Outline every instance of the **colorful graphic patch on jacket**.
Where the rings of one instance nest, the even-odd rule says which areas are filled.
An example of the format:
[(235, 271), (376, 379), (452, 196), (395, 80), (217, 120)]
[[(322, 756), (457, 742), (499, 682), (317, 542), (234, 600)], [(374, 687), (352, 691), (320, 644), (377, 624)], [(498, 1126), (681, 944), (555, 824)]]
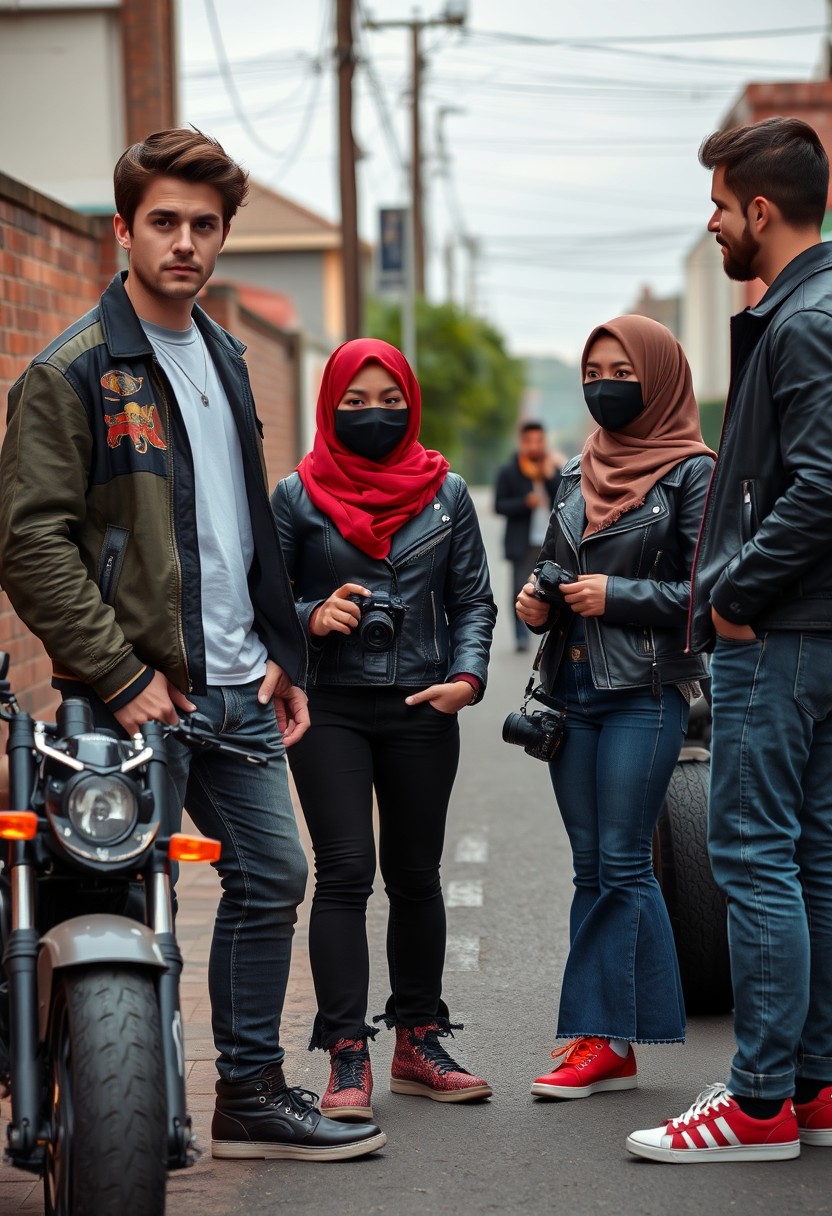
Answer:
[(141, 454), (147, 452), (149, 446), (165, 451), (167, 447), (156, 407), (152, 404), (144, 406), (131, 402), (127, 402), (123, 412), (112, 415), (104, 415), (107, 428), (107, 442), (109, 447), (115, 449), (126, 436), (131, 440), (137, 452)]
[(144, 377), (135, 377), (119, 370), (109, 370), (102, 375), (100, 382), (101, 386), (109, 392), (115, 394), (119, 397), (129, 397), (139, 392), (143, 383)]

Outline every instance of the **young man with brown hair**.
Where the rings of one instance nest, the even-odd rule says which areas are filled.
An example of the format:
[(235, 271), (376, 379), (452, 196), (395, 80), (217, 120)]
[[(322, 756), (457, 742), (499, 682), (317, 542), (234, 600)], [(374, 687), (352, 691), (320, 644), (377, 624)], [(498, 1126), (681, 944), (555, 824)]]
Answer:
[(115, 169), (115, 235), (129, 257), (129, 270), (115, 276), (98, 304), (35, 358), (10, 392), (8, 428), (0, 462), (0, 579), (18, 613), (54, 660), (54, 684), (63, 694), (89, 696), (98, 724), (133, 733), (150, 719), (174, 723), (178, 710), (198, 709), (219, 729), (267, 743), (272, 757), (264, 769), (212, 752), (192, 755), (183, 744), (171, 743), (169, 764), (178, 806), (185, 804), (200, 830), (222, 841), (222, 887), (208, 972), (219, 1077), (212, 1134), (214, 1156), (340, 1159), (371, 1152), (386, 1140), (374, 1124), (340, 1125), (321, 1117), (301, 1090), (286, 1086), (279, 1035), (296, 913), (307, 873), (288, 790), (285, 751), (310, 725), (303, 690), (307, 653), (271, 512), (255, 407), (240, 343), (210, 320), (194, 301), (209, 278), (247, 188), (247, 177), (215, 141), (190, 128), (157, 132), (125, 152)]
[(798, 119), (775, 118), (707, 138), (699, 156), (712, 173), (714, 211), (708, 226), (722, 249), (724, 271), (735, 280), (762, 279), (768, 289), (760, 302), (732, 319), (732, 376), (719, 457), (707, 500), (692, 579), (691, 649), (712, 650), (713, 726), (709, 843), (713, 872), (728, 901), (736, 1051), (727, 1085), (710, 1085), (683, 1116), (630, 1136), (626, 1145), (633, 1154), (667, 1162), (777, 1160), (798, 1156), (801, 1144), (832, 1147), (832, 250), (819, 236), (827, 202), (829, 165), (817, 132)]

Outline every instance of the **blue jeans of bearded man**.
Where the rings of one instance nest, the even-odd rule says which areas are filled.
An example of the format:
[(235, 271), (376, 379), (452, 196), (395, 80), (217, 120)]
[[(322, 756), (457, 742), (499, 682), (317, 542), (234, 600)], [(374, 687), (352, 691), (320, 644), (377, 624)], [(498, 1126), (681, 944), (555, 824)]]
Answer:
[(709, 837), (713, 872), (728, 901), (736, 1050), (728, 1086), (737, 1095), (779, 1100), (793, 1095), (795, 1076), (832, 1082), (832, 637), (776, 630), (748, 643), (718, 639), (712, 661), (714, 726), (713, 730)]
[(550, 769), (555, 795), (572, 846), (575, 887), (570, 916), (570, 950), (563, 978), (557, 1031), (558, 1037), (597, 1036), (639, 1042), (672, 1042), (684, 1040), (685, 1012), (672, 929), (652, 865), (652, 835), (687, 728), (688, 704), (675, 686), (665, 685), (656, 697), (649, 688), (596, 690), (588, 661), (564, 659), (551, 695), (567, 708), (565, 740)]

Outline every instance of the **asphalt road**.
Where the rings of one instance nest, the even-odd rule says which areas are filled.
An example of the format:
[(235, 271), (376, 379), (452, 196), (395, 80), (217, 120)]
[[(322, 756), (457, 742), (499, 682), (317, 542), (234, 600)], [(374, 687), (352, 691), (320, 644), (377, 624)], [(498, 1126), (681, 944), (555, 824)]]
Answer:
[[(541, 1102), (529, 1096), (530, 1081), (548, 1067), (558, 988), (567, 945), (567, 916), (571, 887), (570, 857), (544, 765), (501, 741), (500, 728), (507, 710), (517, 708), (529, 669), (525, 657), (514, 653), (506, 608), (506, 566), (499, 557), (499, 522), (482, 512), (500, 610), (488, 696), (480, 706), (463, 714), (463, 759), (451, 809), (443, 877), (448, 904), (449, 946), (445, 993), (454, 1020), (466, 1023), (451, 1046), (465, 1064), (489, 1078), (494, 1098), (482, 1106), (452, 1106), (389, 1093), (387, 1082), (393, 1034), (382, 1032), (373, 1048), (376, 1114), (390, 1141), (379, 1155), (344, 1164), (252, 1163), (237, 1175), (237, 1196), (226, 1212), (253, 1214), (276, 1212), (406, 1216), (544, 1213), (680, 1216), (706, 1211), (769, 1214), (830, 1212), (830, 1150), (806, 1148), (796, 1161), (762, 1164), (671, 1166), (639, 1161), (626, 1154), (624, 1140), (628, 1131), (683, 1112), (705, 1085), (724, 1078), (732, 1049), (730, 1018), (693, 1019), (687, 1045), (638, 1048), (640, 1088), (561, 1104)], [(374, 975), (369, 1012), (384, 1008), (384, 892), (373, 897), (369, 918)], [(326, 1060), (318, 1053), (292, 1059), (291, 1076), (321, 1090), (327, 1077)], [(170, 1212), (190, 1213), (187, 1203), (172, 1202)], [(175, 1189), (183, 1201), (183, 1177)]]

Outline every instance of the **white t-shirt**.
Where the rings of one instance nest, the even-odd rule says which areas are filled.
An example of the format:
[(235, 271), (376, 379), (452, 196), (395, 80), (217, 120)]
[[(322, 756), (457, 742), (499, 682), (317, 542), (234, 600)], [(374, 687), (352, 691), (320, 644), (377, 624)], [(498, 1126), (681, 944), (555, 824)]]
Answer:
[[(217, 686), (237, 686), (259, 678), (265, 673), (267, 651), (253, 627), (254, 617), (247, 581), (254, 549), (239, 437), (228, 399), (196, 325), (185, 331), (170, 330), (142, 320), (142, 325), (173, 388), (190, 443), (194, 472), (196, 518), (201, 572), (201, 597), (207, 684)], [(200, 401), (203, 388), (209, 403), (207, 407)]]

